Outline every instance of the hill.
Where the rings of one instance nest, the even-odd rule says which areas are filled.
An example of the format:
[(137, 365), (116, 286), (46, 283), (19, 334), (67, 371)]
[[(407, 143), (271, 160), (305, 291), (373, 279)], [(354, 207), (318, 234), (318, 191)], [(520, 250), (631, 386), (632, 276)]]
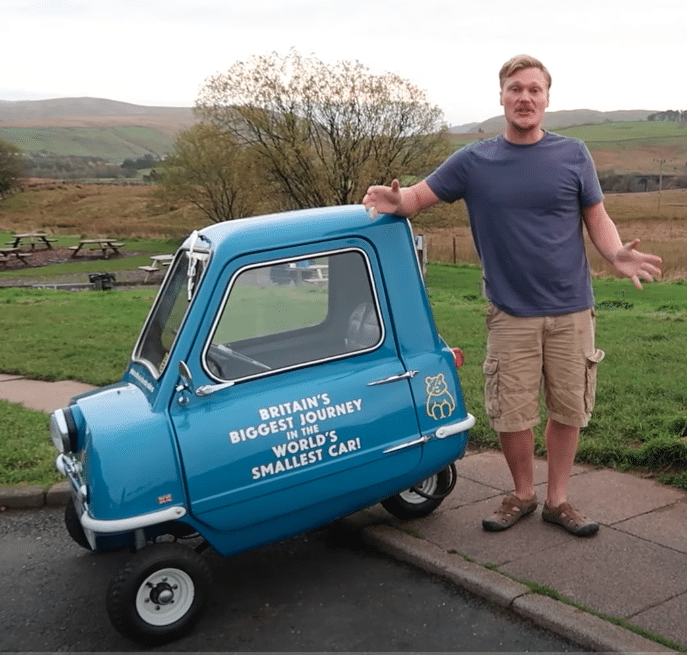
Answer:
[(195, 121), (192, 108), (144, 106), (105, 99), (83, 97), (25, 101), (0, 101), (0, 126), (4, 128), (11, 127), (36, 128), (59, 127), (91, 127), (95, 125), (102, 127), (128, 126), (132, 125), (161, 128), (172, 135), (182, 128), (191, 125)]
[[(576, 126), (615, 122), (624, 122), (645, 121), (650, 114), (655, 113), (656, 110), (623, 110), (604, 112), (588, 109), (576, 109), (547, 112), (544, 119), (543, 126), (550, 130)], [(468, 130), (469, 133), (481, 132), (486, 133), (492, 133), (501, 132), (505, 125), (504, 116), (498, 115), (476, 125), (471, 125)], [(450, 131), (455, 133), (454, 128)]]
[(192, 108), (144, 106), (104, 99), (83, 97), (27, 101), (0, 101), (0, 138), (15, 145), (27, 153), (48, 153), (61, 156), (98, 157), (114, 162), (120, 162), (126, 158), (151, 154), (161, 157), (171, 150), (175, 135), (181, 130), (193, 124), (195, 120)]
[[(82, 97), (26, 101), (0, 101), (0, 139), (13, 143), (26, 153), (45, 156), (99, 158), (118, 165), (127, 158), (135, 159), (149, 154), (159, 159), (172, 150), (175, 134), (196, 122), (192, 108), (144, 106), (106, 99)], [(642, 183), (645, 190), (657, 185), (659, 173), (657, 160), (665, 159), (662, 174), (685, 175), (684, 163), (687, 158), (687, 130), (676, 123), (645, 120), (654, 110), (625, 110), (604, 112), (588, 109), (547, 112), (543, 123), (546, 128), (580, 138), (588, 144), (599, 170), (617, 174), (653, 174), (657, 179), (650, 184)], [(450, 128), (456, 146), (503, 130), (503, 116), (496, 116), (480, 123)]]

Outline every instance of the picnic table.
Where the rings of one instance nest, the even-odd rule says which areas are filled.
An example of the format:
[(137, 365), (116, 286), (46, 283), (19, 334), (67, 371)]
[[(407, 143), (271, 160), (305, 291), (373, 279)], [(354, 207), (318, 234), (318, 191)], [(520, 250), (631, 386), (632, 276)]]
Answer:
[(6, 263), (12, 255), (26, 264), (30, 263), (25, 259), (31, 255), (31, 253), (22, 252), (20, 248), (14, 247), (9, 248), (0, 248), (0, 263)]
[(77, 246), (68, 246), (69, 249), (73, 250), (71, 257), (75, 258), (82, 249), (101, 249), (103, 255), (106, 260), (110, 256), (108, 251), (112, 251), (115, 254), (119, 254), (119, 248), (124, 246), (124, 243), (119, 242), (115, 239), (105, 238), (95, 238), (91, 239), (82, 239)]
[(31, 250), (35, 250), (36, 245), (45, 245), (47, 249), (52, 249), (52, 243), (56, 241), (56, 239), (43, 232), (30, 232), (32, 233), (15, 234), (12, 236), (12, 240), (7, 242), (7, 244), (14, 248), (18, 248), (23, 245), (29, 244), (31, 246)]
[(150, 276), (163, 270), (165, 266), (169, 266), (174, 258), (174, 254), (163, 254), (161, 255), (154, 255), (150, 257), (152, 264), (138, 267), (141, 270), (145, 271), (146, 275), (143, 282), (147, 282)]

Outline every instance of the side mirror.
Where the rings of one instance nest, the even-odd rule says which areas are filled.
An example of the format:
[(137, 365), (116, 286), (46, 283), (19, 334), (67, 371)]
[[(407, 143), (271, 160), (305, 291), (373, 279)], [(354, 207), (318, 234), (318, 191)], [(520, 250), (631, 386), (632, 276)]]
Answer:
[(181, 383), (176, 387), (176, 391), (179, 392), (187, 389), (193, 391), (193, 381), (191, 372), (188, 366), (185, 361), (179, 361), (179, 374), (181, 379)]
[[(217, 391), (233, 386), (235, 383), (231, 381), (220, 384), (212, 385), (203, 385), (194, 390), (192, 375), (188, 366), (184, 361), (179, 361), (179, 371), (181, 382), (176, 388), (177, 393), (186, 390), (200, 397), (209, 395)], [(183, 404), (187, 403), (179, 403)]]

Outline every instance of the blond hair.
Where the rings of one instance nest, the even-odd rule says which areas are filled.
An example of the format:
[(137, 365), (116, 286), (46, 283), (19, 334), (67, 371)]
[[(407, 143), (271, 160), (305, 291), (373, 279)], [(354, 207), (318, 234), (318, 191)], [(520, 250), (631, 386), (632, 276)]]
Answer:
[(551, 75), (541, 61), (529, 55), (522, 54), (509, 59), (502, 67), (499, 73), (500, 86), (502, 90), (506, 79), (520, 70), (528, 68), (536, 68), (542, 71), (547, 83), (547, 88), (550, 89), (552, 81)]

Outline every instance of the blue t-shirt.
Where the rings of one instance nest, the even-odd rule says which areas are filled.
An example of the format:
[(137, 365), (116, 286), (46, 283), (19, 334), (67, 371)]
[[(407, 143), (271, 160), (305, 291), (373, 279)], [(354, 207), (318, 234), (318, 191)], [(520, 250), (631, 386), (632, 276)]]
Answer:
[(591, 276), (585, 250), (581, 209), (602, 202), (603, 196), (594, 165), (584, 142), (547, 132), (539, 142), (529, 145), (518, 145), (507, 141), (503, 135), (466, 146), (449, 157), (426, 181), (436, 196), (446, 203), (464, 199), (467, 206), (474, 242), (482, 265), (486, 295), (499, 309), (516, 316), (546, 316), (581, 311), (594, 305)]

